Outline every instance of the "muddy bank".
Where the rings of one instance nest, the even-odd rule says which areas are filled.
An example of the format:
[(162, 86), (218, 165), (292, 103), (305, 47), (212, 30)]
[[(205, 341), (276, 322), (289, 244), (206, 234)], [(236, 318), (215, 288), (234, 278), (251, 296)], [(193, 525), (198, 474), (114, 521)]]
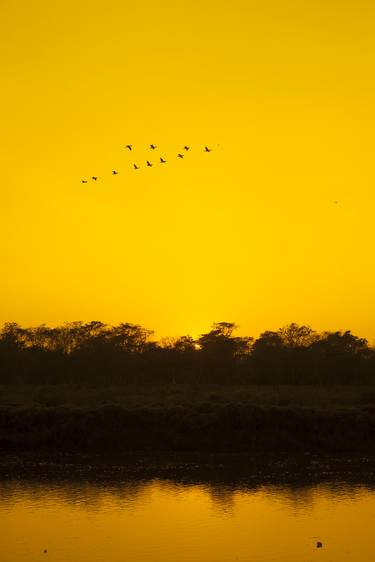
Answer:
[(236, 405), (203, 404), (198, 406), (166, 408), (127, 408), (111, 405), (89, 408), (59, 407), (1, 407), (0, 412), (0, 451), (65, 452), (102, 452), (118, 454), (137, 451), (218, 452), (251, 453), (255, 452), (328, 453), (361, 453), (370, 455), (375, 453), (375, 408), (371, 406), (325, 411), (304, 408), (260, 407)]

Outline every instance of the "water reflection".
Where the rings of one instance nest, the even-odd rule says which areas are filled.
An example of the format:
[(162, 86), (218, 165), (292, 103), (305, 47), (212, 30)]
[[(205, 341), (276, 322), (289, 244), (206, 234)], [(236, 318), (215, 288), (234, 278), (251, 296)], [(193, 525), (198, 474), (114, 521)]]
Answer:
[[(129, 481), (100, 483), (79, 481), (55, 482), (42, 481), (34, 482), (6, 481), (0, 483), (0, 558), (2, 562), (20, 562), (43, 559), (43, 549), (48, 549), (48, 558), (58, 562), (78, 560), (85, 562), (99, 560), (143, 562), (232, 561), (238, 560), (296, 562), (318, 560), (333, 561), (372, 561), (375, 554), (375, 543), (373, 539), (373, 525), (375, 521), (375, 492), (368, 487), (347, 485), (338, 483), (311, 486), (223, 485), (215, 483), (184, 484), (156, 479), (149, 481)], [(316, 550), (316, 540), (323, 541), (323, 549)]]

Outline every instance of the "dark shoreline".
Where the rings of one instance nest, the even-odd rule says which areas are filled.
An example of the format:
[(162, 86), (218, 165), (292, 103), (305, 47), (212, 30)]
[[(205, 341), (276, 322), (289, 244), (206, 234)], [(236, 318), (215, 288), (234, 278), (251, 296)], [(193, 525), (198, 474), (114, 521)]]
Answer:
[(240, 454), (277, 453), (300, 454), (304, 453), (323, 454), (338, 454), (375, 456), (375, 407), (371, 405), (326, 410), (298, 407), (262, 407), (238, 404), (210, 405), (194, 404), (165, 408), (137, 407), (131, 408), (113, 404), (86, 408), (69, 406), (53, 407), (0, 407), (0, 451), (11, 453), (25, 452), (46, 453), (119, 455), (133, 453), (219, 453)]
[(365, 486), (375, 490), (375, 457), (349, 456), (292, 455), (204, 454), (168, 454), (164, 453), (123, 455), (118, 457), (95, 455), (37, 455), (29, 452), (17, 455), (2, 454), (0, 460), (0, 482), (14, 481), (48, 483), (79, 482), (96, 484), (101, 486), (112, 485), (123, 485), (129, 482), (147, 483), (154, 480), (169, 481), (178, 484), (205, 484), (253, 488), (270, 485), (300, 488), (324, 484), (336, 486), (341, 484)]

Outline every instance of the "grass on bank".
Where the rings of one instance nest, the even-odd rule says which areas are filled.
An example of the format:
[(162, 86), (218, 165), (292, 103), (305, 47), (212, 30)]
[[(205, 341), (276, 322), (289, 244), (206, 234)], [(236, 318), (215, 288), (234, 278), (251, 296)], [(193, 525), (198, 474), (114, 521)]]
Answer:
[(56, 407), (60, 406), (90, 408), (111, 404), (127, 408), (143, 408), (168, 409), (180, 406), (187, 406), (216, 408), (227, 404), (243, 406), (255, 406), (264, 408), (278, 406), (328, 410), (340, 408), (352, 408), (375, 404), (375, 388), (371, 386), (290, 386), (284, 385), (276, 386), (206, 385), (140, 386), (130, 385), (118, 387), (96, 388), (71, 385), (45, 386), (21, 385), (0, 386), (0, 407)]

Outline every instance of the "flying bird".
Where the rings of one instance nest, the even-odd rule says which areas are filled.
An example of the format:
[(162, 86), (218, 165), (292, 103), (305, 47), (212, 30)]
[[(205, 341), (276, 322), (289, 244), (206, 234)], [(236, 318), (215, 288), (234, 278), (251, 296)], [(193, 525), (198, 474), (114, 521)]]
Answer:
[(161, 157), (160, 158), (160, 163), (165, 163), (168, 162)]
[(132, 146), (134, 145), (126, 145), (125, 148), (126, 148), (130, 151), (132, 151)]
[(150, 149), (154, 150), (158, 147), (156, 145), (152, 144), (150, 145)]
[(190, 148), (189, 146), (184, 146), (184, 150), (188, 151)]
[(133, 164), (134, 169), (136, 170), (140, 169), (138, 168), (140, 167), (135, 164)]
[(150, 167), (152, 167), (152, 163), (147, 160), (146, 163), (147, 161), (147, 166)]
[(96, 181), (98, 178), (99, 177), (93, 176), (92, 175), (92, 180)]
[(211, 152), (212, 149), (209, 149), (206, 145), (204, 150), (206, 151), (204, 152)]
[(113, 170), (112, 173), (112, 175), (117, 175), (119, 172), (115, 170)]
[(81, 182), (83, 183), (87, 183), (87, 180), (83, 180), (82, 178)]
[(182, 159), (183, 157), (184, 159), (184, 155), (180, 153), (178, 153), (178, 157)]

